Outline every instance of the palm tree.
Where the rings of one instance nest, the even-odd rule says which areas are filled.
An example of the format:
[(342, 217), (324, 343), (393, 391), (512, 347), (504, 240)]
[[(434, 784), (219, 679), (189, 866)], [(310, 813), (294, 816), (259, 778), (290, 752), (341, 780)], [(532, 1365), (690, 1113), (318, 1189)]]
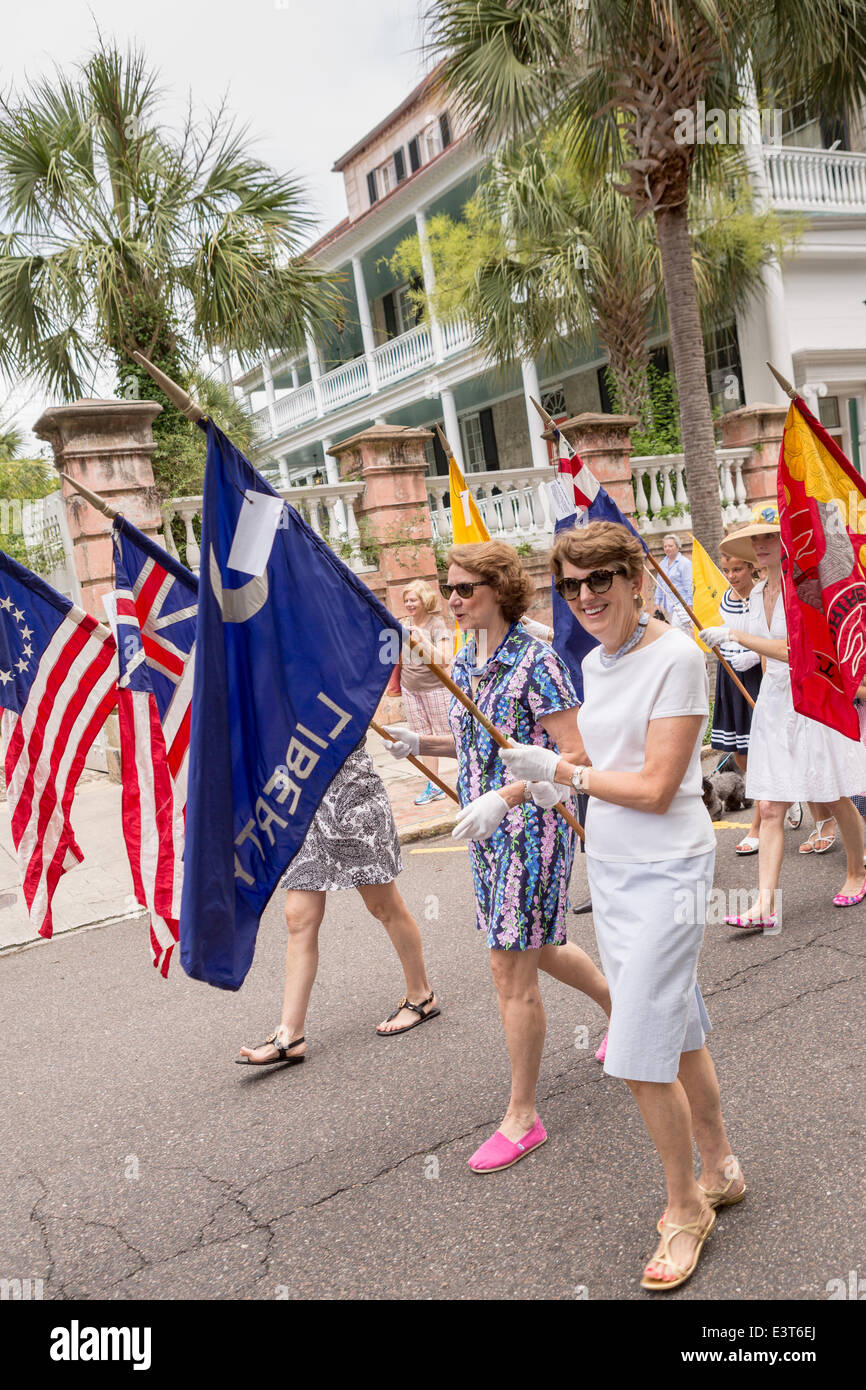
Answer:
[[(607, 351), (618, 408), (644, 419), (649, 409), (650, 331), (664, 329), (666, 315), (659, 250), (652, 221), (634, 218), (629, 203), (617, 193), (610, 179), (584, 175), (566, 155), (560, 138), (546, 134), (514, 146), (491, 162), (460, 224), (441, 214), (431, 219), (428, 235), (436, 280), (430, 307), (443, 319), (459, 311), (469, 319), (488, 358), (503, 365), (543, 354), (554, 363), (577, 343), (591, 349), (599, 338)], [(793, 235), (772, 213), (755, 214), (743, 170), (731, 159), (724, 175), (701, 199), (691, 198), (692, 257), (701, 314), (708, 325), (745, 307), (761, 283), (761, 268)], [(421, 253), (416, 236), (398, 245), (392, 265), (400, 278), (420, 279)]]
[(661, 259), (679, 398), (687, 481), (696, 535), (713, 552), (721, 535), (712, 418), (704, 368), (704, 348), (689, 229), (689, 190), (719, 147), (690, 140), (683, 112), (695, 114), (698, 100), (723, 112), (744, 107), (743, 87), (750, 72), (764, 104), (787, 105), (803, 99), (811, 109), (841, 110), (866, 97), (866, 2), (860, 0), (610, 0), (434, 0), (427, 15), (431, 50), (442, 62), (442, 80), (483, 139), (513, 139), (553, 121), (562, 130), (577, 164), (603, 172), (620, 168), (619, 149), (625, 143), (624, 182), (618, 185), (637, 216), (652, 215)]
[(306, 332), (331, 318), (335, 292), (324, 274), (299, 253), (314, 222), (299, 184), (256, 159), (244, 132), (227, 117), (224, 104), (199, 125), (191, 113), (177, 134), (161, 124), (158, 79), (139, 50), (122, 51), (101, 42), (95, 53), (71, 77), (61, 71), (0, 102), (0, 194), (6, 228), (0, 236), (0, 369), (8, 375), (29, 373), (67, 400), (88, 392), (98, 372), (113, 364), (121, 378), (120, 394), (158, 399), (164, 408), (155, 429), (167, 455), (182, 418), (129, 356), (136, 348), (182, 382), (202, 355), (235, 352), (246, 366), (267, 350), (299, 351)]

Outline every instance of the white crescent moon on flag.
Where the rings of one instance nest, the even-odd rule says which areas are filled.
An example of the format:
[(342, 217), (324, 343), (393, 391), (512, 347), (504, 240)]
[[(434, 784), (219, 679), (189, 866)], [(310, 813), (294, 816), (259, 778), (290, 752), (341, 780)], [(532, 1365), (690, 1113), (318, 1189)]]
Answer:
[(209, 555), (209, 574), (212, 589), (224, 622), (238, 623), (247, 621), (256, 615), (268, 599), (268, 580), (267, 573), (259, 577), (254, 577), (240, 587), (232, 589), (223, 588), (218, 563), (211, 543)]

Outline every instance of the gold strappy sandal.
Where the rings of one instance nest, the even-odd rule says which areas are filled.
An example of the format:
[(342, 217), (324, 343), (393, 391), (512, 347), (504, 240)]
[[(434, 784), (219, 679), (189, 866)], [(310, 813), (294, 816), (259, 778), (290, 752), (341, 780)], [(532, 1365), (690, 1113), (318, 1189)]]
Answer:
[[(653, 1291), (665, 1291), (677, 1288), (687, 1281), (695, 1271), (706, 1240), (713, 1229), (716, 1221), (715, 1211), (710, 1207), (706, 1225), (702, 1228), (698, 1222), (682, 1225), (661, 1221), (662, 1252), (646, 1263), (657, 1264), (665, 1263), (678, 1273), (675, 1278), (668, 1280), (653, 1279), (644, 1274), (641, 1280), (641, 1287)], [(684, 1269), (673, 1259), (669, 1252), (670, 1241), (679, 1233), (689, 1233), (699, 1238), (690, 1266)]]

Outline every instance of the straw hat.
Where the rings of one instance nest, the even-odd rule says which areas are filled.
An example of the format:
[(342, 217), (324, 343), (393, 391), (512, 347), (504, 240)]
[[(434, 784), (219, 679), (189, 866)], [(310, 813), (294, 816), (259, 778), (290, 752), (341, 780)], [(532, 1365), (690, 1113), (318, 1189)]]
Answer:
[(751, 522), (721, 540), (720, 549), (724, 554), (755, 563), (756, 558), (751, 538), (758, 535), (781, 535), (778, 512), (775, 507), (768, 505), (757, 509), (753, 513)]

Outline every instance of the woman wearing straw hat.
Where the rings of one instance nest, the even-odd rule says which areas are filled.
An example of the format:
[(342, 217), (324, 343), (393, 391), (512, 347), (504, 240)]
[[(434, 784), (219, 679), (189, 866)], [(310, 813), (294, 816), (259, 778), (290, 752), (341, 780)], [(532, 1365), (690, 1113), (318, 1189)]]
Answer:
[(701, 631), (701, 639), (712, 648), (733, 640), (755, 653), (755, 662), (765, 657), (766, 667), (752, 719), (746, 782), (746, 795), (760, 801), (759, 886), (758, 900), (747, 913), (725, 918), (731, 926), (776, 936), (783, 925), (777, 892), (784, 850), (784, 818), (788, 806), (796, 800), (826, 803), (840, 830), (846, 852), (846, 877), (833, 901), (838, 908), (854, 905), (865, 899), (862, 822), (849, 797), (866, 786), (866, 749), (837, 731), (796, 712), (793, 705), (782, 589), (780, 526), (776, 509), (768, 505), (756, 512), (753, 522), (720, 542), (722, 552), (746, 559), (766, 570), (767, 578), (752, 589), (748, 614), (741, 628), (714, 627)]

